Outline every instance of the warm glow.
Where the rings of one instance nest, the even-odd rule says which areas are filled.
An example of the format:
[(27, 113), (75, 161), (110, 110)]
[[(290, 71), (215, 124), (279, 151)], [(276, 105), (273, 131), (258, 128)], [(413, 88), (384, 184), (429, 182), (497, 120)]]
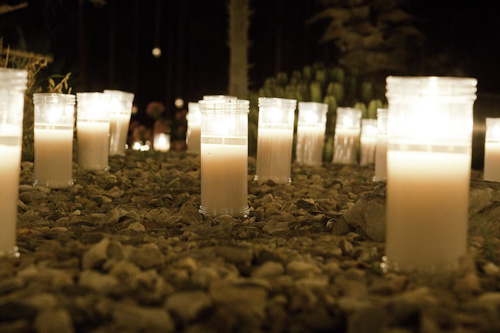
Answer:
[(59, 112), (59, 108), (55, 107), (56, 106), (52, 106), (48, 108), (47, 113), (47, 119), (50, 124), (56, 124), (60, 122), (61, 120), (61, 113)]
[(170, 134), (160, 133), (155, 135), (154, 140), (154, 149), (157, 151), (167, 152), (170, 148)]
[(176, 107), (180, 109), (181, 108), (184, 106), (184, 100), (182, 98), (178, 98), (176, 99), (175, 99), (174, 103)]
[(156, 58), (157, 58), (161, 57), (162, 53), (161, 49), (158, 47), (154, 47), (152, 50), (152, 55)]
[(354, 122), (353, 122), (352, 118), (347, 115), (344, 115), (342, 123), (345, 128), (349, 128), (353, 126)]
[(306, 123), (311, 124), (313, 124), (318, 123), (319, 119), (318, 114), (314, 112), (310, 111), (305, 111), (304, 119)]
[(268, 113), (269, 121), (274, 124), (277, 124), (281, 122), (282, 118), (282, 110), (278, 108), (272, 108)]

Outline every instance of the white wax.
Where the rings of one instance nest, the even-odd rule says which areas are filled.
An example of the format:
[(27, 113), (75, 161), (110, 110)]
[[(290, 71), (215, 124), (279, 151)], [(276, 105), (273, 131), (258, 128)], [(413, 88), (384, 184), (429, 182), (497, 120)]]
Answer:
[(46, 186), (52, 188), (64, 188), (73, 185), (72, 174), (73, 131), (73, 126), (58, 127), (55, 129), (48, 129), (41, 125), (35, 125), (34, 134), (34, 185)]
[(293, 129), (281, 129), (259, 128), (258, 131), (257, 156), (256, 161), (256, 174), (255, 179), (259, 181), (259, 182), (271, 179), (278, 184), (289, 184), (291, 180), (291, 166), (293, 135)]
[(299, 164), (311, 166), (318, 166), (322, 164), (322, 159), (324, 142), (325, 132), (325, 126), (322, 124), (315, 125), (298, 123), (297, 134), (296, 159)]
[(16, 242), (17, 204), (19, 189), (20, 163), (21, 161), (21, 148), (20, 144), (16, 146), (14, 145), (3, 145), (0, 137), (0, 183), (2, 187), (0, 191), (0, 215), (1, 219), (0, 234), (0, 257), (5, 255), (14, 254), (16, 247)]
[(192, 153), (200, 154), (201, 138), (201, 126), (198, 124), (189, 124), (188, 122), (188, 127), (186, 140), (187, 146), (187, 152)]
[(333, 163), (342, 164), (357, 164), (357, 151), (359, 146), (360, 134), (360, 129), (346, 129), (337, 127), (335, 130), (334, 143), (334, 152)]
[(157, 151), (167, 152), (170, 148), (170, 135), (165, 133), (159, 133), (154, 136), (153, 148)]
[(201, 210), (204, 214), (212, 216), (228, 214), (234, 216), (248, 215), (248, 144), (235, 145), (225, 144), (215, 144), (201, 143)]
[(381, 135), (379, 134), (377, 138), (376, 156), (375, 165), (375, 174), (374, 181), (383, 181), (387, 179), (387, 155), (388, 135)]
[(110, 117), (110, 124), (109, 131), (110, 135), (109, 156), (118, 155), (125, 156), (125, 149), (128, 135), (128, 131), (130, 122), (130, 114), (120, 114), (112, 113)]
[(500, 181), (500, 142), (492, 142), (486, 141), (485, 143), (484, 166), (483, 179), (490, 181)]
[(85, 169), (100, 170), (107, 169), (108, 165), (109, 130), (109, 122), (77, 121), (77, 159), (79, 166)]
[(376, 163), (375, 162), (375, 155), (377, 143), (377, 141), (376, 137), (367, 137), (361, 136), (360, 143), (361, 141), (361, 147), (360, 166), (364, 166)]
[(415, 269), (422, 272), (430, 272), (441, 269), (456, 268), (458, 261), (466, 252), (470, 175), (471, 154), (390, 151), (387, 156), (388, 160), (387, 199), (387, 223), (386, 254), (390, 263), (396, 264), (401, 269), (407, 271)]

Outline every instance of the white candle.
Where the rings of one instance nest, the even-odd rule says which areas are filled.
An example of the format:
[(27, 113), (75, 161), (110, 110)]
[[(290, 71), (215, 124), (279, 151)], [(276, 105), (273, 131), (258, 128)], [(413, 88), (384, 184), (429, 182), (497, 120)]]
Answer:
[(485, 143), (484, 162), (484, 166), (483, 179), (490, 181), (500, 181), (500, 118), (486, 118), (486, 132)]
[[(187, 152), (191, 153), (200, 154), (201, 140), (201, 114), (198, 103), (189, 102), (188, 104), (187, 125), (186, 141), (187, 147)], [(206, 98), (210, 99), (207, 95)]]
[(109, 132), (110, 136), (109, 153), (111, 155), (118, 155), (125, 156), (125, 149), (128, 135), (128, 131), (130, 122), (130, 115), (122, 114), (115, 114), (110, 115), (110, 125)]
[(233, 99), (215, 99), (200, 100), (200, 110), (202, 115), (201, 130), (201, 199), (200, 212), (205, 215), (214, 216), (228, 214), (234, 216), (247, 216), (249, 212), (248, 203), (248, 123), (249, 101)]
[(35, 152), (34, 165), (34, 185), (41, 185), (56, 189), (70, 186), (73, 184), (72, 175), (72, 161), (73, 139), (73, 126), (58, 126), (54, 128), (45, 128), (41, 125), (35, 125), (34, 134), (34, 148)]
[(296, 159), (299, 164), (314, 166), (318, 166), (322, 164), (323, 150), (326, 125), (326, 114), (328, 109), (328, 105), (323, 103), (307, 102), (299, 102), (299, 107), (297, 130)]
[(1, 218), (0, 247), (0, 257), (7, 256), (11, 256), (15, 255), (17, 251), (16, 242), (17, 202), (18, 198), (21, 152), (20, 139), (18, 145), (13, 145), (6, 142), (6, 138), (0, 136), (0, 184), (2, 184), (2, 189), (0, 192), (0, 214)]
[(108, 96), (109, 100), (107, 106), (109, 110), (110, 117), (109, 140), (110, 140), (109, 147), (109, 156), (118, 155), (124, 156), (130, 121), (132, 110), (132, 105), (134, 97), (133, 93), (116, 90), (104, 90), (104, 94)]
[(256, 171), (255, 180), (261, 182), (271, 180), (278, 184), (289, 184), (291, 181), (291, 168), (293, 137), (293, 130), (295, 117), (294, 112), (297, 100), (274, 98), (260, 98), (259, 100), (259, 117), (256, 164)]
[(388, 224), (386, 239), (386, 255), (399, 269), (407, 271), (413, 270), (424, 271), (449, 268), (457, 264), (460, 257), (466, 253), (466, 247), (468, 212), (468, 198), (471, 157), (467, 154), (389, 151), (388, 156), (387, 216)]
[(165, 133), (159, 133), (154, 136), (154, 139), (153, 144), (154, 150), (158, 151), (167, 152), (170, 148), (170, 135)]
[(85, 121), (77, 121), (77, 163), (83, 168), (89, 170), (103, 170), (108, 168), (108, 158), (109, 126), (109, 122)]
[(348, 164), (357, 165), (357, 155), (360, 143), (361, 119), (362, 110), (352, 108), (343, 108), (339, 107), (337, 110), (337, 115), (334, 139), (334, 152), (333, 163), (338, 164)]
[(388, 143), (387, 126), (387, 108), (379, 108), (377, 111), (377, 145), (376, 149), (375, 170), (374, 181), (381, 181), (386, 180), (387, 176), (387, 147)]
[(203, 214), (216, 215), (228, 214), (234, 216), (246, 215), (248, 212), (248, 148), (246, 144), (215, 144), (203, 143), (201, 151), (201, 188), (203, 189), (201, 193), (201, 210)]
[(375, 162), (375, 155), (377, 139), (377, 119), (361, 119), (361, 137), (360, 141), (361, 145), (360, 154), (360, 165), (364, 166), (376, 163)]
[(400, 270), (434, 274), (439, 272), (458, 269), (459, 259), (465, 256), (467, 247), (468, 214), (472, 136), (472, 108), (475, 97), (477, 80), (464, 78), (410, 77), (387, 77), (387, 96), (389, 103), (388, 115), (387, 192), (386, 267)]
[(291, 166), (293, 135), (293, 129), (284, 129), (258, 128), (258, 145), (256, 167), (256, 175), (255, 180), (264, 181), (270, 179), (279, 184), (288, 184), (291, 180)]

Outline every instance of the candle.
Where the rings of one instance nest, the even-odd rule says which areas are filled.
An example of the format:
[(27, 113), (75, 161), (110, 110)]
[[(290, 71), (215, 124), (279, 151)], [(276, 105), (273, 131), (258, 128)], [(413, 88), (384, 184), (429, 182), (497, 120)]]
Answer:
[(337, 110), (337, 114), (334, 141), (334, 154), (333, 163), (340, 164), (348, 164), (357, 165), (357, 154), (359, 146), (360, 136), (360, 123), (362, 111), (354, 108), (339, 108)]
[(249, 212), (248, 203), (248, 122), (249, 102), (244, 100), (230, 99), (210, 99), (200, 101), (199, 105), (202, 116), (201, 131), (201, 199), (200, 212), (205, 215), (214, 216), (227, 214), (234, 216), (247, 216)]
[(377, 142), (377, 119), (362, 119), (361, 122), (361, 140), (360, 138), (361, 148), (360, 165), (364, 166), (376, 163), (375, 162), (375, 154)]
[(108, 103), (109, 103), (108, 94), (97, 93), (77, 93), (77, 161), (80, 167), (90, 170), (106, 170), (108, 167), (109, 145), (109, 139), (110, 117)]
[(186, 135), (187, 152), (196, 154), (200, 154), (201, 136), (201, 114), (198, 103), (190, 102), (188, 104), (187, 125), (187, 137)]
[(56, 189), (64, 188), (73, 185), (72, 173), (73, 133), (75, 96), (68, 94), (44, 93), (36, 93), (34, 96), (34, 177), (33, 186), (44, 186)]
[(486, 132), (485, 145), (484, 162), (484, 166), (483, 179), (490, 181), (500, 181), (500, 118), (486, 118)]
[(296, 159), (299, 164), (311, 166), (318, 166), (322, 164), (323, 149), (324, 143), (326, 124), (326, 115), (328, 107), (327, 104), (311, 102), (299, 102), (298, 107), (299, 111), (298, 116), (296, 153)]
[(170, 148), (170, 135), (165, 133), (157, 133), (159, 134), (155, 134), (153, 144), (154, 150), (163, 152), (167, 152)]
[(440, 271), (457, 269), (460, 259), (466, 254), (472, 134), (472, 106), (475, 99), (476, 79), (470, 79), (427, 77), (387, 77), (387, 83), (389, 143), (387, 157), (387, 217), (385, 266), (397, 270), (433, 273)]
[(27, 70), (21, 70), (0, 68), (0, 108), (1, 112), (0, 123), (0, 183), (2, 187), (0, 194), (0, 211), (1, 221), (0, 244), (0, 257), (18, 257), (19, 253), (16, 243), (17, 204), (18, 198), (21, 155), (21, 151), (24, 96), (27, 82)]
[(110, 127), (109, 130), (109, 156), (118, 155), (124, 156), (128, 134), (129, 127), (132, 110), (132, 105), (135, 94), (116, 90), (104, 90), (104, 93), (109, 96)]
[(375, 181), (382, 181), (386, 180), (387, 176), (387, 146), (388, 142), (387, 127), (387, 109), (381, 108), (377, 110), (377, 144), (376, 148), (375, 171), (375, 175), (373, 179)]
[(291, 167), (293, 136), (294, 120), (294, 112), (297, 101), (295, 100), (275, 98), (261, 98), (259, 100), (259, 118), (257, 148), (256, 169), (255, 180), (261, 182), (268, 180), (272, 180), (278, 184), (289, 184), (291, 181)]

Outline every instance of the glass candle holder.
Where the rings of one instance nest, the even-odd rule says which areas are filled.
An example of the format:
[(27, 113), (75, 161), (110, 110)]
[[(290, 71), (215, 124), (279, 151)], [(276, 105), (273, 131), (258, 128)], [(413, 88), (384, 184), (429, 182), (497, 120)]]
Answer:
[(387, 109), (383, 108), (379, 108), (377, 111), (377, 144), (376, 148), (375, 169), (375, 175), (373, 179), (375, 181), (383, 181), (387, 179), (387, 147), (388, 143), (387, 124)]
[(170, 134), (162, 133), (156, 133), (154, 137), (153, 146), (154, 150), (164, 152), (166, 152), (170, 150)]
[(365, 166), (370, 165), (375, 163), (375, 156), (377, 141), (377, 119), (361, 119), (361, 135), (360, 142), (361, 146), (360, 153), (360, 165)]
[(473, 105), (475, 98), (477, 79), (467, 78), (435, 77), (391, 77), (387, 77), (388, 119), (389, 143), (387, 157), (388, 168), (387, 189), (387, 217), (385, 266), (397, 270), (430, 273), (453, 271), (459, 267), (460, 259), (466, 254), (473, 119)]
[(188, 104), (187, 125), (187, 134), (186, 136), (187, 152), (196, 154), (200, 154), (201, 136), (201, 113), (199, 107), (199, 103), (191, 102)]
[(201, 128), (201, 200), (200, 213), (211, 216), (223, 215), (240, 216), (247, 216), (249, 211), (248, 202), (248, 125), (249, 101), (233, 99), (216, 99), (198, 101), (202, 117)]
[(89, 170), (107, 170), (108, 166), (109, 146), (110, 113), (109, 104), (109, 95), (97, 92), (89, 92), (85, 93), (77, 93), (77, 162), (81, 168)]
[(124, 156), (130, 122), (134, 97), (133, 93), (126, 92), (115, 90), (104, 90), (104, 94), (109, 96), (110, 121), (109, 136), (109, 156), (117, 155)]
[(486, 120), (485, 153), (484, 154), (484, 164), (483, 179), (489, 181), (500, 181), (500, 118), (493, 118), (487, 117)]
[(298, 105), (297, 143), (296, 148), (296, 160), (299, 164), (311, 166), (318, 166), (322, 164), (323, 149), (325, 136), (326, 124), (326, 115), (328, 108), (327, 104), (312, 102), (299, 102)]
[(291, 165), (294, 123), (295, 117), (296, 100), (275, 98), (266, 98), (262, 97), (258, 99), (259, 103), (259, 115), (256, 166), (256, 171), (255, 180), (261, 182), (271, 180), (278, 184), (290, 184), (291, 180)]
[(23, 70), (0, 68), (0, 183), (2, 187), (0, 194), (0, 211), (1, 221), (0, 244), (0, 257), (18, 257), (19, 253), (16, 244), (17, 204), (18, 200), (21, 156), (22, 146), (23, 117), (24, 95), (27, 83), (27, 71)]
[(64, 188), (73, 185), (72, 173), (74, 121), (75, 95), (68, 94), (48, 93), (37, 93), (33, 95), (34, 105), (34, 177), (33, 186), (44, 186), (56, 189)]
[(333, 163), (340, 164), (344, 164), (357, 165), (357, 153), (359, 148), (360, 138), (360, 130), (362, 111), (355, 108), (342, 108), (337, 108), (337, 113), (334, 140), (334, 154)]

